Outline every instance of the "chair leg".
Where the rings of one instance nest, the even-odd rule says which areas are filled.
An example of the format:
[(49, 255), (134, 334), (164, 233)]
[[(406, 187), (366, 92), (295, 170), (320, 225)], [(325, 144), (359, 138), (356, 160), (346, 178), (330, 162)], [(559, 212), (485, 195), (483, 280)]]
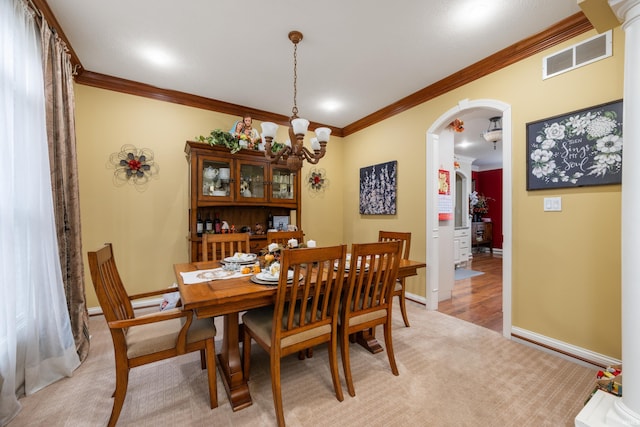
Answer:
[(108, 427), (115, 427), (122, 409), (125, 398), (128, 385), (128, 380), (129, 368), (126, 361), (127, 360), (119, 362), (116, 357), (116, 387), (113, 396), (114, 400), (111, 415), (108, 423)]
[(336, 398), (340, 401), (344, 401), (344, 398), (340, 381), (338, 368), (337, 357), (337, 336), (334, 332), (334, 335), (328, 347), (329, 355), (329, 359), (332, 378), (334, 389), (336, 394)]
[(406, 302), (405, 293), (405, 283), (403, 279), (401, 282), (402, 286), (402, 290), (401, 291), (398, 295), (399, 296), (399, 300), (400, 308), (404, 323), (406, 327), (410, 327), (410, 326), (407, 314), (406, 305), (405, 300)]
[(211, 338), (206, 341), (206, 359), (208, 382), (210, 398), (210, 405), (211, 409), (218, 407), (217, 393), (216, 370), (216, 358), (215, 351), (214, 340), (215, 339)]
[(305, 358), (312, 358), (313, 356), (313, 347), (306, 348), (308, 349), (298, 351), (298, 359), (301, 360), (305, 360)]
[(350, 336), (346, 330), (341, 329), (340, 334), (340, 343), (343, 366), (348, 392), (351, 397), (355, 396), (355, 391), (352, 378), (350, 366), (349, 351)]
[(281, 391), (280, 354), (272, 348), (270, 353), (271, 365), (271, 375), (272, 391), (277, 421), (279, 427), (284, 427), (285, 423)]
[(207, 368), (207, 358), (206, 351), (204, 350), (200, 350), (201, 369), (203, 370)]
[(395, 357), (393, 349), (391, 328), (390, 319), (389, 317), (387, 321), (384, 325), (385, 344), (388, 357), (392, 372), (394, 375), (398, 376), (399, 372), (396, 364)]

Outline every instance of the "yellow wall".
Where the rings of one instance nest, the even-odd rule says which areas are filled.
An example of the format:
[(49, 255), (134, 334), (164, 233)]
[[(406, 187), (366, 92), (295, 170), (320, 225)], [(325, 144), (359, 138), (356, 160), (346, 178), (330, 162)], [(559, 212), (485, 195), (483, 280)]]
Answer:
[[(411, 259), (426, 261), (426, 242), (425, 167), (426, 161), (425, 146), (426, 130), (433, 121), (428, 122), (413, 109), (345, 138), (345, 158), (349, 159), (349, 164), (345, 171), (344, 192), (343, 200), (344, 208), (344, 239), (346, 243), (377, 241), (379, 230), (394, 231), (408, 231), (412, 233), (411, 250)], [(359, 215), (359, 178), (360, 168), (395, 160), (398, 161), (396, 215)], [(423, 297), (426, 293), (426, 269), (419, 269), (418, 276), (408, 278), (406, 282), (406, 291)]]
[[(413, 233), (411, 257), (425, 260), (425, 181), (426, 132), (437, 119), (464, 99), (496, 99), (512, 106), (513, 230), (512, 325), (615, 358), (621, 358), (620, 303), (620, 213), (621, 187), (617, 185), (556, 190), (526, 191), (526, 123), (622, 98), (623, 92), (624, 33), (618, 28), (613, 34), (615, 56), (543, 81), (541, 77), (542, 57), (594, 35), (590, 32), (418, 106), (345, 139), (345, 157), (351, 159), (345, 177), (344, 216), (345, 241), (372, 240), (378, 229), (408, 230)], [(358, 168), (391, 160), (398, 160), (398, 215), (394, 217), (361, 217), (358, 213)], [(562, 196), (562, 212), (543, 213), (543, 197)], [(421, 277), (407, 286), (409, 292), (425, 295), (425, 280)]]
[[(189, 200), (188, 165), (184, 152), (185, 142), (199, 135), (208, 135), (212, 129), (230, 129), (237, 117), (76, 84), (76, 125), (80, 190), (83, 250), (86, 264), (86, 252), (98, 249), (105, 242), (113, 242), (115, 256), (122, 279), (131, 294), (169, 287), (175, 280), (172, 265), (188, 261), (188, 218)], [(307, 239), (314, 239), (321, 245), (339, 244), (342, 240), (342, 194), (341, 189), (343, 162), (341, 138), (332, 137), (328, 146), (328, 153), (318, 166), (324, 169), (330, 181), (329, 190), (318, 194), (310, 194), (307, 185), (302, 186), (302, 223)], [(108, 167), (111, 153), (119, 152), (124, 143), (152, 150), (159, 168), (157, 179), (152, 179), (144, 192), (131, 185), (116, 187), (113, 181), (113, 168)], [(85, 272), (88, 307), (99, 307), (87, 265)], [(279, 127), (277, 140), (287, 140), (287, 128)], [(302, 170), (303, 183), (311, 166), (306, 166)], [(257, 120), (253, 126), (259, 127)]]
[[(378, 229), (412, 231), (412, 259), (426, 260), (425, 197), (426, 130), (442, 115), (464, 99), (495, 99), (512, 105), (513, 150), (513, 241), (512, 314), (514, 326), (615, 358), (620, 358), (620, 186), (526, 192), (526, 123), (548, 117), (622, 98), (623, 90), (623, 32), (618, 28), (614, 33), (614, 56), (545, 81), (541, 79), (541, 57), (596, 34), (591, 32), (462, 87), (345, 138), (331, 138), (327, 157), (317, 166), (325, 169), (331, 185), (324, 193), (313, 196), (303, 184), (302, 221), (306, 236), (322, 245), (376, 240)], [(187, 261), (188, 170), (183, 151), (185, 141), (216, 128), (229, 129), (237, 117), (76, 85), (77, 129), (84, 252), (95, 249), (108, 240), (113, 242), (121, 274), (132, 294), (173, 284), (172, 263)], [(398, 160), (398, 185), (397, 216), (361, 216), (358, 211), (359, 168), (393, 160)], [(110, 155), (127, 143), (153, 150), (161, 171), (144, 193), (130, 186), (118, 188), (112, 184), (112, 171), (105, 166)], [(407, 291), (425, 296), (425, 269), (408, 281)], [(562, 213), (543, 213), (543, 197), (562, 196)], [(98, 306), (87, 269), (88, 307)], [(303, 182), (311, 166), (306, 165), (302, 172)]]

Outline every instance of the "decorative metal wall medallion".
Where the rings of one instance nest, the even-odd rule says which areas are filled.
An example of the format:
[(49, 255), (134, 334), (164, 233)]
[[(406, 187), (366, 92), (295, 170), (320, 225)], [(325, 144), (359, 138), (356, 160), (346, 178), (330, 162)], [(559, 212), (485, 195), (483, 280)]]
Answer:
[(135, 186), (137, 190), (141, 191), (145, 190), (151, 178), (156, 178), (159, 171), (159, 167), (154, 160), (154, 153), (150, 149), (144, 148), (139, 149), (130, 144), (126, 144), (121, 147), (121, 151), (111, 154), (109, 160), (110, 167), (115, 169), (113, 179), (114, 185), (118, 186), (122, 186), (128, 183)]
[(329, 181), (326, 177), (326, 172), (324, 169), (312, 168), (307, 177), (307, 184), (310, 190), (310, 194), (313, 195), (326, 191), (325, 190), (329, 185)]

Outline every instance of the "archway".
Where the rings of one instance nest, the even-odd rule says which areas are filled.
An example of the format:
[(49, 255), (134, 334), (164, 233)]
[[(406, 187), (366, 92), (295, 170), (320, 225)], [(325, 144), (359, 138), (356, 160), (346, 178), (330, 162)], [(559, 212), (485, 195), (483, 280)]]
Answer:
[[(453, 225), (451, 221), (440, 222), (438, 218), (438, 169), (443, 168), (453, 172), (453, 137), (447, 127), (464, 110), (487, 109), (495, 110), (498, 115), (502, 115), (503, 143), (503, 273), (502, 281), (503, 285), (502, 299), (503, 313), (503, 335), (509, 338), (511, 334), (511, 293), (512, 249), (512, 188), (511, 109), (510, 105), (497, 100), (487, 99), (472, 100), (463, 100), (438, 118), (428, 129), (426, 137), (426, 227), (427, 270), (426, 291), (427, 309), (437, 311), (441, 284), (452, 287), (453, 274), (449, 272), (453, 255), (449, 258), (449, 252), (453, 253), (452, 245)], [(444, 267), (443, 260), (447, 263)]]

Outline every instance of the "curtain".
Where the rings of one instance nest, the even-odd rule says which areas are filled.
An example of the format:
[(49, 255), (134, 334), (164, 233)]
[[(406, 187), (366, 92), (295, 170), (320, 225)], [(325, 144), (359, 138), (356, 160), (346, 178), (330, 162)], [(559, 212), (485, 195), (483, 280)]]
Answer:
[(0, 259), (0, 425), (6, 425), (21, 408), (16, 396), (30, 394), (63, 377), (69, 376), (80, 363), (70, 325), (59, 258), (51, 185), (49, 154), (47, 142), (43, 72), (38, 29), (31, 12), (21, 0), (0, 0), (0, 125)]
[(80, 210), (74, 117), (75, 105), (73, 86), (73, 75), (71, 61), (64, 42), (52, 31), (44, 18), (41, 19), (42, 60), (44, 73), (44, 78), (47, 131), (53, 197), (60, 262), (72, 331), (80, 360), (84, 360), (89, 352), (89, 333), (84, 280), (84, 266), (82, 256)]

